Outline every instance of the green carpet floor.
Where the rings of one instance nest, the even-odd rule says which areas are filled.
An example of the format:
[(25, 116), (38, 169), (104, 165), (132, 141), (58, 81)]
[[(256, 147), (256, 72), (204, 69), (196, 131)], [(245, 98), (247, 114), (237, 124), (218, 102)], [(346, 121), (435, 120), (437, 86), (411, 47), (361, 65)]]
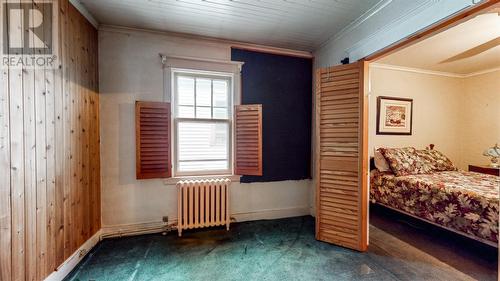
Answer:
[(434, 267), (423, 263), (414, 265), (423, 274), (419, 276), (404, 270), (409, 266), (406, 260), (370, 251), (364, 254), (316, 241), (314, 235), (314, 220), (311, 216), (285, 219), (232, 224), (230, 233), (222, 229), (188, 231), (179, 239), (175, 231), (166, 236), (159, 234), (105, 240), (98, 244), (77, 268), (65, 280), (108, 280), (112, 281), (141, 280), (284, 280), (433, 280), (432, 276), (447, 276), (446, 268)]

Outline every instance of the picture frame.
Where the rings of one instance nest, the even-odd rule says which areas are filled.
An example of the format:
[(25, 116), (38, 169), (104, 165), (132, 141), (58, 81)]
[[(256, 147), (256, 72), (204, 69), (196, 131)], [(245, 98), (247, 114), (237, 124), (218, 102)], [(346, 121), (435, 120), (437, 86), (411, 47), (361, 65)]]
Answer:
[(395, 97), (379, 96), (377, 99), (377, 118), (376, 135), (412, 135), (413, 111), (413, 99)]

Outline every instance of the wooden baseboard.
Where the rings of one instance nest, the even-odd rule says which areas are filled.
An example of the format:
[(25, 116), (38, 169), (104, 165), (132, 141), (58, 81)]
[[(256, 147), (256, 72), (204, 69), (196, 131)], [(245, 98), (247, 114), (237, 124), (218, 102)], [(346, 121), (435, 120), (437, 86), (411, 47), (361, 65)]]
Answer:
[(176, 224), (178, 220), (169, 220), (169, 222), (167, 223), (159, 221), (155, 222), (150, 222), (131, 224), (126, 224), (110, 226), (105, 226), (102, 228), (101, 237), (103, 239), (109, 238), (130, 236), (141, 235), (145, 234), (158, 233), (166, 231), (170, 231)]
[[(177, 223), (175, 218), (167, 223), (159, 221), (141, 223), (104, 226), (101, 231), (101, 238), (103, 239), (117, 237), (121, 237), (157, 233), (174, 230)], [(299, 207), (279, 209), (269, 209), (250, 212), (244, 212), (234, 213), (230, 216), (234, 221), (239, 222), (259, 220), (270, 219), (275, 219), (310, 215), (310, 206), (302, 206), (304, 207)]]
[(234, 213), (230, 216), (237, 222), (250, 221), (260, 220), (277, 219), (283, 218), (303, 216), (310, 215), (310, 206), (303, 206), (299, 207), (276, 209), (271, 209), (261, 210), (250, 212), (246, 212)]
[(101, 239), (101, 230), (99, 230), (78, 249), (65, 261), (57, 268), (57, 270), (50, 274), (44, 281), (62, 281), (81, 261), (93, 248)]
[[(55, 271), (44, 280), (46, 281), (60, 281), (64, 279), (92, 249), (97, 243), (103, 239), (118, 237), (132, 236), (155, 233), (166, 232), (173, 230), (178, 220), (171, 220), (167, 223), (158, 221), (142, 223), (117, 225), (111, 226), (105, 226), (95, 234), (88, 240), (74, 253)], [(238, 222), (258, 220), (269, 219), (275, 219), (310, 215), (310, 206), (297, 207), (282, 209), (270, 209), (251, 212), (244, 212), (236, 213), (231, 216), (234, 220)]]

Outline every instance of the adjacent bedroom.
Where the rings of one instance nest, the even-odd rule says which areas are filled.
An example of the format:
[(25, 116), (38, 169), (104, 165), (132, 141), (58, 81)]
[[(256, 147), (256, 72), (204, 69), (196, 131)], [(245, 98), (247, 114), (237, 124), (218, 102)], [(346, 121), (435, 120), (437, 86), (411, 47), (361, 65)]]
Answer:
[[(473, 274), (478, 280), (491, 280), (486, 277), (489, 271), (495, 271), (497, 266), (500, 170), (498, 160), (500, 152), (500, 17), (498, 9), (493, 9), (449, 29), (382, 58), (370, 64), (369, 132), (370, 168), (370, 216), (372, 226), (389, 231), (405, 241), (439, 258), (459, 265), (467, 273), (474, 268), (479, 271)], [(372, 232), (370, 239), (378, 233)]]

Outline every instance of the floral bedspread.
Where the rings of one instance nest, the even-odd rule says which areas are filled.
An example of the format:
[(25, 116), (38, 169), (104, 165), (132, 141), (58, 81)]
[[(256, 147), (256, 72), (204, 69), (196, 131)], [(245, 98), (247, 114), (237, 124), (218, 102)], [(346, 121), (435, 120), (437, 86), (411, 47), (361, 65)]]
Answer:
[(371, 200), (405, 212), (449, 228), (483, 239), (497, 243), (499, 238), (499, 199), (500, 177), (464, 171), (449, 171), (415, 175), (401, 176), (397, 177), (391, 173), (384, 173), (374, 169), (371, 176)]

